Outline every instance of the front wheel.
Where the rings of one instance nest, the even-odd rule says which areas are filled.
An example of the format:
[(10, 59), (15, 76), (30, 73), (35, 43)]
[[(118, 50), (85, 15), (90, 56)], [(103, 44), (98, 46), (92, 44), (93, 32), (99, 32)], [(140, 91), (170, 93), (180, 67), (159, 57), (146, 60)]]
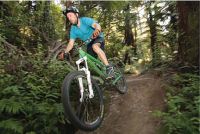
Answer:
[[(89, 94), (87, 78), (84, 72), (80, 71), (74, 71), (76, 72), (69, 73), (65, 78), (62, 87), (62, 100), (64, 107), (65, 113), (68, 118), (73, 125), (78, 128), (87, 131), (92, 131), (98, 128), (100, 125), (103, 119), (104, 114), (104, 110), (103, 95), (97, 84), (94, 80), (91, 80), (94, 96), (93, 98), (89, 98)], [(80, 101), (81, 95), (79, 86), (80, 78), (82, 79), (82, 84), (84, 88), (83, 97), (82, 101)]]

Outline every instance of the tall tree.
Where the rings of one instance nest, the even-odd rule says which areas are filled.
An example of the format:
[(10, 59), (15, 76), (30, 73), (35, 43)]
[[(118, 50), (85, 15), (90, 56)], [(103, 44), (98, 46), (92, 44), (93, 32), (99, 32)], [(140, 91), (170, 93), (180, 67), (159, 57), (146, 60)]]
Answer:
[(158, 6), (157, 8), (156, 3), (151, 1), (152, 2), (148, 2), (147, 7), (148, 18), (147, 22), (149, 26), (150, 32), (150, 40), (151, 40), (150, 44), (152, 56), (152, 62), (153, 66), (157, 64), (160, 59), (160, 49), (157, 42), (158, 34), (158, 27), (157, 23), (158, 19)]
[(196, 2), (182, 1), (178, 1), (177, 6), (179, 18), (178, 24), (179, 32), (178, 45), (179, 43), (178, 50), (178, 59), (180, 62), (181, 63), (185, 65), (192, 65), (199, 66), (199, 2), (195, 1)]
[[(131, 46), (133, 48), (135, 47), (134, 34), (133, 36), (132, 27), (132, 23), (130, 18), (131, 18), (130, 8), (130, 4), (128, 3), (125, 10), (125, 35), (124, 37), (125, 43), (127, 46)], [(130, 61), (130, 56), (128, 51), (126, 51), (124, 59), (124, 63), (126, 64), (126, 63), (130, 64), (131, 60)]]
[(161, 11), (163, 15), (163, 20), (168, 20), (169, 18), (169, 23), (165, 26), (165, 30), (166, 28), (168, 32), (166, 33), (165, 38), (165, 42), (167, 42), (169, 44), (170, 48), (170, 53), (168, 53), (172, 55), (177, 54), (173, 52), (177, 51), (178, 38), (177, 37), (178, 33), (177, 35), (178, 30), (177, 25), (177, 17), (176, 2), (174, 1), (167, 1), (166, 3), (165, 1), (163, 8), (162, 6), (162, 11)]

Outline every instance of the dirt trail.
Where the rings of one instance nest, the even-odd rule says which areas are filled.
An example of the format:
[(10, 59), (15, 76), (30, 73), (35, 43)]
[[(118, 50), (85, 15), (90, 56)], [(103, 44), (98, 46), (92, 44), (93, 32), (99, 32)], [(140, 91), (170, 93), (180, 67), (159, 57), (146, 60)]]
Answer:
[(160, 120), (152, 115), (152, 111), (159, 110), (163, 109), (164, 105), (164, 91), (162, 88), (163, 84), (161, 81), (161, 79), (154, 74), (153, 73), (149, 73), (144, 75), (138, 76), (134, 76), (132, 75), (126, 76), (126, 78), (128, 85), (128, 92), (124, 95), (122, 95), (117, 92), (111, 92), (112, 95), (110, 104), (109, 109), (105, 116), (104, 120), (100, 128), (92, 132), (88, 132), (78, 131), (76, 134), (112, 134), (157, 134), (160, 126)]

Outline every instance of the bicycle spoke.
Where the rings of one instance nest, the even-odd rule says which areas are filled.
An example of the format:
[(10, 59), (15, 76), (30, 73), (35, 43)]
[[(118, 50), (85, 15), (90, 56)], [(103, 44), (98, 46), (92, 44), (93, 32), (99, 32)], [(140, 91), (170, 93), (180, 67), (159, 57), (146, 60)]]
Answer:
[(88, 106), (87, 104), (86, 111), (86, 121), (88, 124), (89, 120), (89, 115), (88, 110)]
[(83, 115), (81, 119), (81, 121), (85, 122), (85, 121), (87, 114), (87, 103), (84, 107), (84, 110)]
[[(91, 126), (95, 125), (91, 130), (98, 126), (101, 122), (103, 117), (103, 108), (104, 110), (102, 94), (97, 84), (93, 81), (92, 82), (92, 87), (94, 95), (94, 97), (93, 98), (89, 98), (89, 93), (90, 95), (89, 88), (87, 78), (85, 75), (75, 75), (72, 79), (68, 79), (70, 80), (70, 85), (66, 91), (68, 91), (68, 99), (65, 99), (69, 101), (67, 103), (67, 110), (65, 111), (69, 112), (70, 121), (74, 123), (76, 125), (80, 124), (81, 128), (83, 126)], [(81, 79), (81, 88), (84, 90), (81, 90), (80, 89), (80, 77)], [(81, 74), (80, 72), (77, 73)], [(84, 92), (82, 93), (81, 91), (82, 91)]]
[(81, 116), (81, 113), (82, 103), (81, 101), (80, 104), (78, 107), (77, 111), (77, 115), (80, 119)]
[[(94, 112), (95, 108), (94, 110), (91, 102), (89, 99), (90, 106), (90, 110), (89, 108), (87, 109), (91, 112), (91, 116), (95, 116), (94, 115)], [(92, 118), (93, 118), (94, 117), (92, 117)]]

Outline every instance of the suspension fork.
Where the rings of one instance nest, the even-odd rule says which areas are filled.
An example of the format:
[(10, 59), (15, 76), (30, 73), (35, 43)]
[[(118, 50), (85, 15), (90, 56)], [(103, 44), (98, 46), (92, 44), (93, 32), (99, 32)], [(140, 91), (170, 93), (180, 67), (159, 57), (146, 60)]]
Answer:
[[(76, 60), (76, 63), (78, 67), (78, 71), (84, 71), (86, 75), (87, 79), (88, 86), (89, 90), (89, 98), (93, 98), (94, 96), (92, 85), (91, 80), (91, 74), (88, 68), (87, 59), (87, 58), (85, 55), (82, 59), (81, 57), (77, 62)], [(80, 91), (81, 96), (80, 101), (81, 102), (83, 102), (83, 96), (84, 90), (86, 90), (88, 89), (84, 89), (83, 82), (82, 78), (78, 78)], [(85, 65), (85, 67), (80, 68), (80, 63), (82, 63), (82, 61)]]

